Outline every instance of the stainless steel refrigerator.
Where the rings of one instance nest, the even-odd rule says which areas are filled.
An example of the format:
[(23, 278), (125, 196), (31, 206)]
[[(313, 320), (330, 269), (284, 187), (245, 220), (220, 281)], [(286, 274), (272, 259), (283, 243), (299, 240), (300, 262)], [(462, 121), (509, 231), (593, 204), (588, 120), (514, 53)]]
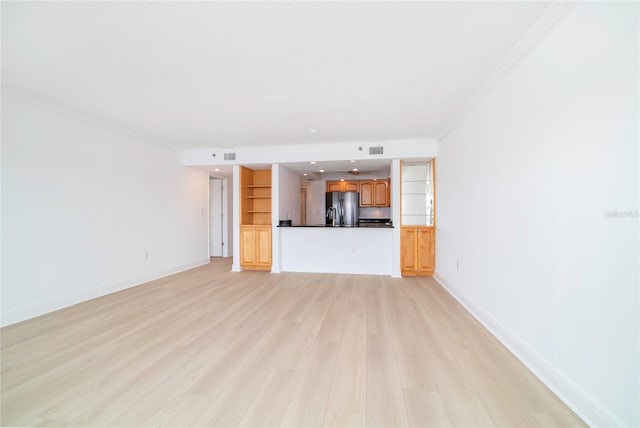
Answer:
[(326, 225), (345, 226), (354, 226), (358, 225), (359, 215), (359, 192), (326, 192)]

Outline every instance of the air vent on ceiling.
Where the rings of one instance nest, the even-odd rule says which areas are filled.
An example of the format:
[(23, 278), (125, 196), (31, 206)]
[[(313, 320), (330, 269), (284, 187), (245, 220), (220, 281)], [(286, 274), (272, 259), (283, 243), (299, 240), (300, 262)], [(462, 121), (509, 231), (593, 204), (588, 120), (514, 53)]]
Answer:
[(236, 158), (236, 153), (224, 153), (224, 160), (235, 160)]
[(375, 147), (369, 147), (369, 154), (372, 155), (382, 155), (383, 153), (383, 146), (377, 146)]

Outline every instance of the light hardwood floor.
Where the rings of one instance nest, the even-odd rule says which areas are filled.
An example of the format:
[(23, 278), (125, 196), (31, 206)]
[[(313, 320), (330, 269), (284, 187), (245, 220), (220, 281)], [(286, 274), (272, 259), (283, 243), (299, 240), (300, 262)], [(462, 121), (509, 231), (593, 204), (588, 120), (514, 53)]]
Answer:
[(582, 422), (435, 282), (429, 278), (394, 279), (380, 276), (250, 272), (230, 273), (230, 261), (217, 259), (210, 264), (1, 329), (1, 426), (323, 426), (585, 426)]

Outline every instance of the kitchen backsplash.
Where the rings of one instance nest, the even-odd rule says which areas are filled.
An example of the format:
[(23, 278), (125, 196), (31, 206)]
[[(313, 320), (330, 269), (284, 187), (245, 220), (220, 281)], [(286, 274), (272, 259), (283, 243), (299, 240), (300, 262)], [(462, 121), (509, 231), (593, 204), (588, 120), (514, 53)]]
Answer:
[(360, 207), (360, 218), (390, 218), (391, 216), (390, 207), (374, 208), (366, 208)]

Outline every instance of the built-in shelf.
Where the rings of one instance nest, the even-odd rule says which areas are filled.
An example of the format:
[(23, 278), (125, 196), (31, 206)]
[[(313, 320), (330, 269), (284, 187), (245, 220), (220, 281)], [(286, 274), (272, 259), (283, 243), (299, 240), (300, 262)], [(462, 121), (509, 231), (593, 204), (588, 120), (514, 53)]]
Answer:
[(271, 170), (253, 170), (242, 166), (241, 171), (241, 224), (246, 225), (271, 225), (272, 198), (271, 193)]

